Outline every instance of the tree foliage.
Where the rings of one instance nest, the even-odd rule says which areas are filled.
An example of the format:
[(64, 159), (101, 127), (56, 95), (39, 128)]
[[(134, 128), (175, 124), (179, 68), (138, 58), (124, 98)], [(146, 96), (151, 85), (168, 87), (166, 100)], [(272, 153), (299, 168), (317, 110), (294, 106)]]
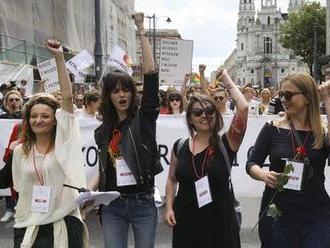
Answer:
[(326, 51), (326, 11), (325, 7), (321, 6), (319, 2), (313, 2), (303, 6), (299, 11), (290, 13), (287, 21), (280, 25), (280, 31), (281, 35), (280, 42), (284, 48), (291, 49), (295, 55), (300, 57), (303, 62), (307, 63), (310, 68), (312, 67), (313, 63), (314, 28), (317, 33), (317, 37), (318, 55), (323, 55)]

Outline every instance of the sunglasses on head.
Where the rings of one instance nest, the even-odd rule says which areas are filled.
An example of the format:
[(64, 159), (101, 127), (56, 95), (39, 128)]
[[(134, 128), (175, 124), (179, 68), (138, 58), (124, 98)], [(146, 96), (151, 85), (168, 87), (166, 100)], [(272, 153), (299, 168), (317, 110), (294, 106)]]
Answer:
[(223, 101), (224, 97), (222, 96), (214, 96), (213, 98), (214, 100), (220, 102), (218, 101)]
[(301, 94), (303, 94), (303, 92), (296, 92), (284, 91), (280, 91), (278, 94), (278, 95), (280, 99), (284, 98), (286, 101), (290, 101), (294, 95)]
[(199, 117), (200, 117), (204, 112), (206, 116), (210, 116), (214, 114), (215, 113), (215, 109), (214, 106), (210, 105), (205, 108), (193, 108), (192, 111), (191, 111), (194, 116)]

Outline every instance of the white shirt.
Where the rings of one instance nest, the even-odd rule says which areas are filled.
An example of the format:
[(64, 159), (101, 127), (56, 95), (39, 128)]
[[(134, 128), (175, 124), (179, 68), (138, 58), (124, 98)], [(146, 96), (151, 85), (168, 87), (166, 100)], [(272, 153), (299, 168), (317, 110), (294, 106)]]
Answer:
[[(66, 215), (71, 215), (81, 219), (78, 207), (74, 201), (78, 196), (77, 190), (63, 187), (63, 183), (79, 187), (86, 187), (86, 180), (80, 142), (79, 124), (72, 114), (58, 108), (55, 115), (57, 122), (55, 144), (55, 148), (45, 156), (39, 153), (34, 148), (35, 154), (35, 163), (37, 167), (42, 173), (43, 180), (45, 186), (51, 186), (51, 191), (50, 204), (48, 213), (32, 212), (31, 210), (32, 190), (34, 185), (40, 185), (34, 168), (32, 151), (26, 156), (23, 152), (22, 145), (18, 145), (14, 150), (12, 168), (14, 189), (19, 192), (19, 198), (16, 206), (15, 223), (14, 228), (28, 227), (26, 233), (29, 233), (32, 239), (32, 232), (37, 232), (36, 226), (52, 223), (57, 223), (63, 219)], [(62, 222), (59, 226), (53, 228), (59, 230), (66, 229)], [(53, 238), (58, 240), (59, 237), (55, 237), (56, 231)]]

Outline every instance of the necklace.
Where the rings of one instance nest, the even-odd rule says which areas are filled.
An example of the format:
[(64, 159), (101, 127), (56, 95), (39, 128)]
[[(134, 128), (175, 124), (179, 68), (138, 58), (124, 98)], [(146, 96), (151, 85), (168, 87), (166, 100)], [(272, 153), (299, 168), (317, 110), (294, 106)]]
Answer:
[(202, 165), (201, 174), (199, 175), (196, 168), (195, 163), (194, 153), (195, 151), (195, 140), (193, 137), (192, 142), (192, 165), (195, 176), (199, 179), (200, 179), (204, 177), (204, 173), (205, 163), (207, 159), (209, 151), (209, 147), (208, 146), (202, 163)]

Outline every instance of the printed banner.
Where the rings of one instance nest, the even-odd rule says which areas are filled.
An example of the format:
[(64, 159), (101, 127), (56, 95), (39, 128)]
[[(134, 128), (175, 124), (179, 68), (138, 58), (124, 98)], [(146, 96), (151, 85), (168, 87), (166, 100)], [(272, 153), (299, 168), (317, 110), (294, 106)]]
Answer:
[[(267, 121), (278, 118), (277, 116), (249, 116), (248, 124), (245, 137), (235, 159), (232, 171), (232, 178), (236, 195), (247, 197), (261, 197), (264, 187), (264, 183), (254, 180), (246, 173), (245, 166), (248, 152), (254, 144), (257, 137), (261, 129)], [(186, 125), (184, 116), (164, 115), (160, 115), (157, 121), (157, 136), (158, 148), (164, 170), (162, 173), (156, 176), (156, 184), (162, 196), (165, 196), (165, 187), (170, 161), (170, 156), (173, 145), (176, 140), (180, 138), (187, 138), (189, 134)], [(100, 123), (96, 121), (83, 119), (80, 122), (82, 142), (83, 146), (82, 151), (84, 158), (86, 176), (88, 183), (98, 171), (98, 158), (97, 147), (94, 140), (94, 130)], [(4, 150), (8, 142), (12, 127), (18, 120), (10, 120), (0, 119), (0, 133), (2, 134), (0, 140), (0, 169), (3, 165), (3, 160)], [(328, 165), (325, 170), (326, 184), (327, 191), (330, 192), (330, 170)], [(227, 130), (233, 116), (224, 116), (225, 125), (224, 130)], [(322, 119), (326, 122), (325, 115)], [(265, 165), (269, 164), (267, 159)]]
[(160, 61), (159, 64), (159, 72), (160, 84), (173, 85), (182, 85), (183, 80), (186, 73), (190, 73), (192, 69), (193, 45), (193, 40), (183, 40), (165, 39), (161, 39)]

